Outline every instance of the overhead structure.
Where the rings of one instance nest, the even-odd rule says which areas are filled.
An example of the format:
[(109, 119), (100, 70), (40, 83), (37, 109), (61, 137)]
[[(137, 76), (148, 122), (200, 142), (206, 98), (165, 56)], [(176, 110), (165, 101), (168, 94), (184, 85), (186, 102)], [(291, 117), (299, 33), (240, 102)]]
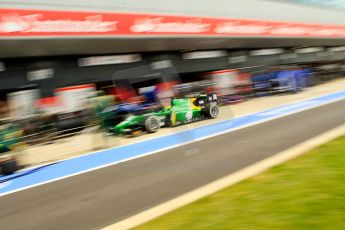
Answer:
[(1, 7), (0, 14), (0, 58), (57, 55), (73, 55), (117, 53), (148, 52), (186, 50), (262, 48), (308, 46), (340, 46), (345, 45), (345, 21), (344, 12), (298, 5), (281, 2), (258, 0), (221, 0), (216, 3), (205, 0), (199, 0), (197, 5), (194, 0), (176, 0), (167, 2), (163, 0), (121, 1), (99, 1), (95, 0), (75, 1), (13, 0), (15, 1), (0, 0)]
[(167, 69), (177, 74), (198, 74), (202, 72), (231, 68), (244, 68), (296, 63), (315, 62), (328, 62), (345, 60), (345, 11), (292, 4), (287, 1), (253, 0), (220, 0), (216, 1), (202, 0), (152, 0), (130, 1), (126, 0), (110, 1), (88, 0), (0, 0), (0, 100), (4, 100), (7, 93), (16, 90), (33, 87), (40, 88), (43, 96), (49, 96), (57, 88), (71, 85), (111, 81), (115, 73), (125, 73), (135, 77), (149, 77), (157, 72), (163, 73)]

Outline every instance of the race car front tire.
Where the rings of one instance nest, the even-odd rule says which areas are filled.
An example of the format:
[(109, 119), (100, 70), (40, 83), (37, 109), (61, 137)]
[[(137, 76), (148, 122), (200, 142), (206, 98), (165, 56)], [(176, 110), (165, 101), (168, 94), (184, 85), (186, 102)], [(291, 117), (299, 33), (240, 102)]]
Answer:
[(145, 123), (145, 128), (147, 132), (152, 133), (156, 132), (158, 131), (160, 127), (160, 123), (158, 119), (159, 118), (157, 118), (153, 116), (150, 116), (146, 118)]
[(12, 174), (13, 173), (18, 170), (18, 166), (16, 160), (14, 159), (9, 159), (11, 160), (7, 160), (0, 163), (0, 170), (1, 174), (6, 175)]

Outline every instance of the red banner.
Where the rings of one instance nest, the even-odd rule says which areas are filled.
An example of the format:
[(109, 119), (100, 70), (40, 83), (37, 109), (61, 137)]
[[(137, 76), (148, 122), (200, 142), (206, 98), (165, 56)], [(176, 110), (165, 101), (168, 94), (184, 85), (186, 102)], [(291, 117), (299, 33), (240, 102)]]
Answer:
[(259, 36), (270, 37), (274, 36), (281, 37), (345, 37), (345, 26), (283, 22), (241, 19), (221, 18), (214, 18), (190, 16), (177, 16), (145, 14), (83, 12), (13, 9), (0, 9), (0, 36), (104, 36), (119, 36), (176, 35), (184, 35), (233, 36)]

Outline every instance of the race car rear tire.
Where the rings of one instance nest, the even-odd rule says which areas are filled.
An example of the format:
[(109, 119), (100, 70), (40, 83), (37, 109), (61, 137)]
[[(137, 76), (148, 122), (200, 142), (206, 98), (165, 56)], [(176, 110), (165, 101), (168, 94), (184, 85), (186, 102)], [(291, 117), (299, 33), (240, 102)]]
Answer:
[(0, 163), (0, 168), (1, 174), (6, 175), (12, 174), (13, 173), (18, 170), (18, 166), (16, 161), (15, 159), (11, 159), (11, 160), (4, 161)]
[(215, 104), (210, 104), (206, 105), (206, 106), (204, 110), (204, 114), (205, 112), (206, 117), (211, 118), (217, 118), (217, 117), (219, 113), (219, 107)]
[(160, 123), (158, 119), (157, 118), (153, 116), (150, 116), (146, 118), (145, 123), (145, 128), (147, 132), (152, 133), (156, 132), (158, 131), (160, 127)]

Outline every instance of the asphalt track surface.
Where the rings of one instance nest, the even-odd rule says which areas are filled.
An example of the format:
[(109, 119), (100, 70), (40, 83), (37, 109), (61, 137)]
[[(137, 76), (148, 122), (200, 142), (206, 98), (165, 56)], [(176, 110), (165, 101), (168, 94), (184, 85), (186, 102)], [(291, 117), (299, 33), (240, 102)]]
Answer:
[(195, 143), (115, 165), (47, 184), (0, 197), (0, 229), (10, 230), (15, 229), (65, 229), (99, 229), (169, 200), (266, 158), (276, 154), (286, 149), (345, 123), (345, 99), (333, 103), (287, 116), (207, 139)]

